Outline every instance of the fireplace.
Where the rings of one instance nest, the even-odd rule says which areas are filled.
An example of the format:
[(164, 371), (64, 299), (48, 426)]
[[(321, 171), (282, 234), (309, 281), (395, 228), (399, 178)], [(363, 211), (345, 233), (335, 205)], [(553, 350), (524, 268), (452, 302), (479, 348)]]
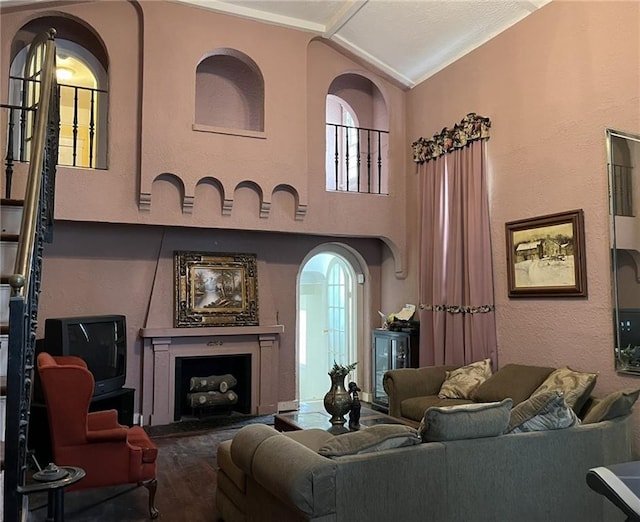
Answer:
[[(218, 414), (226, 414), (232, 411), (247, 414), (251, 414), (251, 357), (248, 353), (240, 355), (226, 355), (206, 357), (177, 357), (175, 363), (175, 392), (174, 421), (180, 421), (187, 418), (200, 417)], [(233, 392), (238, 396), (235, 404), (194, 408), (190, 405), (188, 398), (190, 391), (190, 382), (192, 377), (202, 377), (227, 374), (234, 376), (238, 383), (233, 386)]]
[(140, 330), (140, 335), (143, 340), (143, 380), (141, 392), (142, 400), (142, 423), (149, 425), (165, 425), (180, 419), (186, 414), (180, 389), (182, 385), (177, 382), (178, 366), (182, 375), (186, 366), (194, 365), (198, 367), (198, 377), (232, 372), (220, 368), (219, 364), (238, 365), (242, 368), (242, 384), (240, 375), (235, 376), (242, 388), (243, 398), (238, 397), (243, 411), (253, 415), (265, 415), (277, 412), (279, 380), (279, 341), (284, 329), (281, 325), (267, 326), (174, 328), (145, 328)]

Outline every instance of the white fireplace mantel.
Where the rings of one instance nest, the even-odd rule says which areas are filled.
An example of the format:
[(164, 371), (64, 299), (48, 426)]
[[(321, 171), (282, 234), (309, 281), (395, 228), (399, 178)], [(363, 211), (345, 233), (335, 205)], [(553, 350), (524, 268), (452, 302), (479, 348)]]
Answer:
[(143, 341), (143, 372), (142, 413), (144, 422), (153, 425), (164, 425), (174, 421), (175, 394), (175, 359), (181, 357), (205, 357), (246, 354), (251, 356), (251, 412), (256, 415), (264, 415), (277, 412), (278, 392), (279, 345), (279, 336), (285, 331), (282, 325), (265, 326), (213, 327), (183, 328), (142, 328), (139, 333)]

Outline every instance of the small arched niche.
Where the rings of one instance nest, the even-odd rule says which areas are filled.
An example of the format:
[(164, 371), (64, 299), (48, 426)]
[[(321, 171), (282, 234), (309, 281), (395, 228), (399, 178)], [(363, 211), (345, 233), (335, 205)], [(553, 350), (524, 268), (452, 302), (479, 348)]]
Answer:
[(196, 70), (195, 124), (199, 126), (244, 130), (259, 132), (264, 132), (264, 82), (262, 74), (256, 63), (246, 55), (234, 49), (219, 49), (199, 62)]

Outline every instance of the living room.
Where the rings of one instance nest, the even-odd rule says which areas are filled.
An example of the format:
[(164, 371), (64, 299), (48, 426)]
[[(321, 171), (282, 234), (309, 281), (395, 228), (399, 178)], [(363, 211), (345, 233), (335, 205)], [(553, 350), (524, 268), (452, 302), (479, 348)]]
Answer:
[[(11, 64), (13, 40), (25, 24), (37, 17), (67, 15), (91, 27), (104, 43), (109, 55), (109, 167), (103, 171), (59, 167), (57, 177), (54, 243), (45, 246), (40, 318), (118, 313), (127, 317), (129, 347), (127, 386), (137, 389), (138, 414), (145, 409), (142, 329), (173, 327), (173, 251), (232, 252), (256, 253), (258, 265), (259, 325), (284, 325), (279, 344), (277, 403), (289, 404), (297, 399), (296, 354), (296, 279), (305, 256), (319, 245), (338, 241), (359, 254), (368, 266), (367, 301), (362, 319), (360, 380), (367, 391), (370, 384), (370, 329), (380, 326), (377, 310), (398, 310), (407, 302), (418, 303), (418, 180), (409, 145), (420, 136), (431, 136), (473, 111), (491, 119), (491, 137), (487, 144), (490, 184), (490, 213), (499, 366), (514, 362), (598, 372), (596, 395), (636, 385), (637, 377), (617, 372), (613, 355), (612, 307), (605, 129), (640, 130), (638, 52), (639, 3), (635, 2), (552, 2), (410, 90), (304, 32), (166, 2), (102, 2), (31, 5), (2, 10), (2, 64)], [(391, 137), (388, 197), (328, 193), (325, 189), (325, 101), (330, 83), (345, 71), (356, 71), (372, 80), (385, 96)], [(515, 299), (508, 297), (505, 222), (579, 208), (584, 210), (588, 290), (587, 298)], [(265, 81), (265, 137), (252, 137), (193, 132), (194, 72), (202, 57), (216, 48), (238, 49), (258, 63)], [(226, 191), (197, 181), (207, 176), (222, 180)], [(20, 193), (23, 178), (16, 167), (14, 191)], [(260, 213), (264, 200), (271, 204), (266, 217)], [(9, 86), (1, 85), (3, 101)]]

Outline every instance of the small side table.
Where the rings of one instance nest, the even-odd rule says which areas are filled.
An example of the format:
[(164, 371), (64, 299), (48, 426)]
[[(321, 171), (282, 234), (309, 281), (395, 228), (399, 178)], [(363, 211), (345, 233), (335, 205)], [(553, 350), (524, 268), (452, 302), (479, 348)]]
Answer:
[(48, 495), (47, 517), (46, 522), (64, 522), (64, 488), (81, 480), (85, 475), (85, 471), (81, 468), (70, 466), (64, 466), (58, 467), (53, 464), (49, 464), (45, 469), (34, 474), (33, 479), (37, 481), (19, 488), (19, 492), (23, 494), (29, 494), (42, 491), (47, 491)]

